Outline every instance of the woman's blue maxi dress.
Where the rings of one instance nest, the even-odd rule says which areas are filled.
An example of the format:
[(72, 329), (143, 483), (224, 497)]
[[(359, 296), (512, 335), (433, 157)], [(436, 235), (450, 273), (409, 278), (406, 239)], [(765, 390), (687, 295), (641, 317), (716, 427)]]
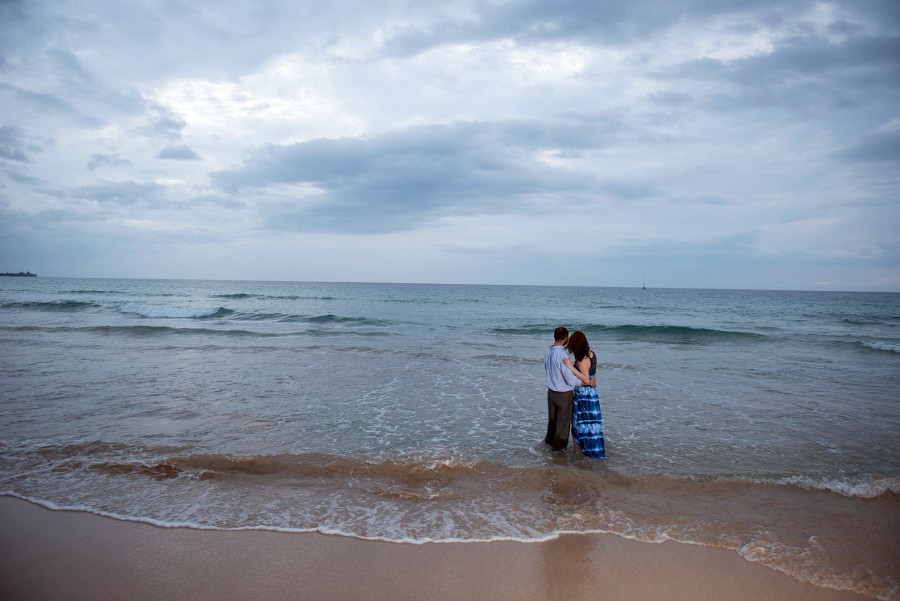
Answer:
[[(577, 386), (574, 390), (574, 403), (572, 421), (572, 431), (573, 437), (585, 456), (595, 458), (605, 458), (605, 447), (603, 435), (602, 418), (597, 390), (595, 386)], [(590, 377), (594, 377), (596, 372), (596, 354), (592, 354), (589, 372)]]

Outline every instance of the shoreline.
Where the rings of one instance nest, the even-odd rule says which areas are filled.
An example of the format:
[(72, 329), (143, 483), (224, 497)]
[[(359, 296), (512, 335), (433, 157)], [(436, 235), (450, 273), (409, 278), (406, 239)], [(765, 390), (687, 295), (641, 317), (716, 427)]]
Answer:
[(732, 550), (673, 542), (643, 543), (608, 534), (564, 534), (555, 539), (541, 542), (402, 543), (366, 540), (335, 535), (254, 530), (227, 531), (155, 526), (147, 523), (125, 521), (81, 511), (49, 509), (15, 497), (0, 497), (0, 597), (28, 601), (59, 599), (101, 601), (126, 598), (133, 600), (326, 599), (458, 600), (480, 598), (503, 600), (561, 597), (661, 601), (730, 599), (734, 601), (767, 599), (840, 601), (863, 600), (869, 597), (808, 584), (763, 565), (745, 560)]

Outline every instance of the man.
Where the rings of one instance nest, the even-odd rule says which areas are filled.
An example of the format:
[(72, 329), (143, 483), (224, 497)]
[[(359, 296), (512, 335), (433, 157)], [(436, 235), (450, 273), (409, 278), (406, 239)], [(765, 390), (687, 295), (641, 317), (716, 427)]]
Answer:
[(573, 406), (574, 387), (580, 384), (579, 379), (561, 361), (568, 356), (566, 349), (568, 338), (568, 330), (564, 327), (557, 327), (554, 332), (554, 343), (547, 351), (544, 362), (548, 392), (548, 423), (547, 434), (544, 441), (556, 450), (565, 450), (568, 444)]

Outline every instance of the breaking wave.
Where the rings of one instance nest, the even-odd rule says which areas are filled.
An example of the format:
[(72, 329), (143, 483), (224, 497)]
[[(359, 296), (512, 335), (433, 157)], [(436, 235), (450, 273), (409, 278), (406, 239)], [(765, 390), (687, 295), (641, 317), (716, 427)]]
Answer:
[(875, 341), (860, 341), (859, 344), (867, 348), (874, 350), (893, 352), (900, 352), (900, 344), (883, 342)]
[(246, 300), (250, 299), (263, 300), (287, 300), (291, 301), (302, 300), (310, 300), (323, 301), (336, 300), (336, 297), (330, 296), (315, 296), (293, 295), (274, 295), (243, 293), (231, 293), (227, 294), (212, 295), (211, 298), (231, 300)]
[(124, 304), (119, 306), (118, 310), (123, 313), (137, 315), (141, 317), (152, 318), (167, 318), (178, 319), (201, 318), (218, 318), (227, 317), (235, 312), (223, 307), (182, 307), (150, 305)]
[(665, 492), (670, 497), (697, 492), (743, 490), (747, 487), (785, 487), (832, 492), (848, 498), (869, 499), (900, 493), (900, 478), (889, 476), (846, 478), (799, 476), (773, 478), (745, 477), (679, 476), (667, 474), (635, 476), (614, 471), (601, 462), (579, 461), (567, 467), (562, 465), (509, 465), (487, 459), (444, 454), (415, 453), (360, 455), (344, 455), (313, 452), (274, 455), (184, 454), (176, 447), (145, 448), (118, 442), (94, 441), (84, 443), (35, 445), (0, 441), (0, 459), (26, 468), (29, 464), (43, 469), (49, 465), (59, 472), (61, 467), (77, 471), (87, 470), (116, 474), (139, 474), (164, 478), (184, 477), (208, 479), (254, 476), (276, 477), (284, 483), (311, 478), (330, 478), (339, 484), (371, 477), (383, 486), (419, 486), (438, 483), (475, 496), (491, 492), (544, 493), (552, 488), (557, 494), (581, 496), (590, 488), (602, 497), (617, 489)]
[(801, 488), (831, 491), (847, 497), (864, 498), (874, 498), (889, 494), (900, 494), (900, 478), (892, 477), (862, 478), (858, 479), (804, 476), (792, 476), (775, 480), (776, 483), (796, 486)]
[[(879, 549), (892, 546), (891, 527), (896, 521), (896, 480), (842, 487), (800, 478), (769, 481), (625, 475), (605, 464), (575, 461), (514, 465), (463, 456), (416, 454), (362, 456), (315, 453), (264, 455), (192, 454), (188, 449), (150, 448), (98, 441), (80, 444), (35, 445), (0, 442), (0, 494), (27, 499), (52, 508), (74, 508), (122, 519), (202, 529), (255, 529), (301, 532), (317, 531), (352, 537), (409, 543), (511, 540), (530, 542), (552, 539), (564, 532), (607, 533), (645, 542), (673, 541), (733, 549), (745, 557), (819, 586), (850, 589), (877, 598), (889, 598), (897, 579), (886, 573), (874, 581), (857, 568), (864, 560), (866, 569), (881, 570)], [(798, 547), (792, 541), (829, 541)], [(846, 520), (847, 515), (867, 515), (865, 520)]]

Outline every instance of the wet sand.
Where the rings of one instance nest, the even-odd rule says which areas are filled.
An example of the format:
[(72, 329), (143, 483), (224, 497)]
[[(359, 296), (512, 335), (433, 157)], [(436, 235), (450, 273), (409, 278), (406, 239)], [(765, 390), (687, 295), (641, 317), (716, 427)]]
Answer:
[(668, 542), (660, 544), (640, 543), (609, 535), (568, 535), (543, 543), (495, 542), (487, 543), (395, 544), (316, 534), (251, 531), (206, 531), (124, 522), (81, 512), (53, 511), (13, 498), (0, 498), (0, 598), (19, 601), (40, 600), (96, 601), (129, 600), (347, 600), (538, 600), (556, 598), (619, 600), (735, 600), (848, 601), (866, 599), (857, 594), (820, 588), (741, 558), (734, 551)]

